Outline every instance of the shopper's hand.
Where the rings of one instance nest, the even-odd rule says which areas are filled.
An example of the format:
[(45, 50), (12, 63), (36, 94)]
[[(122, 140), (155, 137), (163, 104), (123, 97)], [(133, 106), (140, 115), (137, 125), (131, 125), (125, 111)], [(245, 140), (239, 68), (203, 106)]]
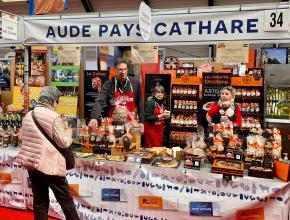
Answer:
[(92, 129), (96, 129), (98, 126), (98, 121), (95, 119), (91, 119), (88, 124), (88, 126), (92, 128)]
[(222, 107), (226, 108), (230, 107), (231, 103), (231, 101), (226, 101), (222, 103)]
[(65, 131), (67, 133), (71, 135), (72, 135), (72, 130), (73, 132), (72, 128), (66, 128)]

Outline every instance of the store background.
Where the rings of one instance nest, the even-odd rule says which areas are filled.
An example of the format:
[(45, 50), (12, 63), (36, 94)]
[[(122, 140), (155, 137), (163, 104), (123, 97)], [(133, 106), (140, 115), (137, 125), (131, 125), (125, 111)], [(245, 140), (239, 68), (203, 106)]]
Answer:
[[(203, 10), (208, 6), (217, 6), (216, 9), (229, 9), (230, 11), (231, 6), (236, 5), (256, 4), (265, 8), (269, 7), (280, 2), (280, 4), (288, 4), (288, 1), (283, 2), (271, 0), (253, 0), (255, 1), (248, 0), (244, 1), (238, 0), (233, 0), (229, 2), (225, 0), (210, 0), (206, 1), (198, 0), (193, 1), (191, 0), (169, 1), (148, 0), (147, 1), (152, 9), (157, 11), (167, 9), (188, 8), (197, 7), (196, 10)], [(160, 65), (163, 66), (164, 57), (171, 56), (179, 57), (179, 64), (187, 62), (194, 62), (195, 66), (197, 66), (210, 56), (215, 56), (215, 45), (213, 46), (213, 54), (210, 55), (210, 45), (173, 45), (169, 46), (164, 46), (160, 47)], [(140, 1), (124, 0), (117, 1), (115, 0), (91, 0), (90, 2), (94, 12), (99, 12), (103, 13), (110, 12), (116, 13), (135, 11), (139, 8)], [(97, 58), (96, 47), (82, 47), (81, 65), (80, 84), (80, 91), (83, 91), (84, 86), (83, 77), (83, 70), (88, 69), (94, 69), (91, 67), (98, 65)], [(28, 5), (27, 1), (13, 2), (8, 3), (0, 1), (0, 6), (1, 10), (12, 12), (18, 15), (28, 15)], [(80, 13), (87, 13), (85, 8), (80, 0), (68, 0), (68, 10), (63, 11), (63, 14)], [(257, 54), (256, 67), (259, 67), (260, 63), (261, 48), (273, 47), (277, 46), (274, 41), (273, 43), (261, 44), (250, 44), (250, 47), (257, 50)], [(9, 91), (2, 91), (2, 99), (4, 103), (12, 103), (12, 90)], [(84, 115), (84, 111), (82, 106), (84, 106), (84, 99), (82, 93), (79, 98), (79, 107), (80, 105), (79, 113), (82, 118)], [(8, 52), (13, 50), (12, 49), (6, 48), (1, 48), (0, 53), (0, 59)], [(283, 135), (283, 142), (290, 145), (287, 135)], [(278, 44), (279, 47), (290, 47), (290, 43), (286, 44)], [(11, 78), (14, 79), (14, 69), (11, 65)], [(138, 67), (133, 70), (139, 78), (140, 76), (140, 72), (138, 72)], [(115, 57), (121, 52), (115, 49)], [(158, 73), (156, 68), (152, 73)], [(290, 149), (286, 149), (288, 152), (290, 155)], [(92, 68), (85, 68), (88, 66)], [(12, 87), (12, 80), (11, 82), (11, 89)]]

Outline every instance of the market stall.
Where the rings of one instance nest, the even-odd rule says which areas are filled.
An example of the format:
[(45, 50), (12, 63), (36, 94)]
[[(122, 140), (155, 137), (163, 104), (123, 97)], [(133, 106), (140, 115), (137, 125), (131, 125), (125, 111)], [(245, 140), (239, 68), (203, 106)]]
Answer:
[[(15, 75), (14, 91), (21, 91), (15, 86), (25, 81), (30, 85), (30, 99), (36, 101), (42, 86), (46, 85), (57, 86), (64, 94), (60, 101), (61, 108), (57, 110), (63, 117), (67, 125), (75, 128), (73, 149), (77, 160), (76, 168), (67, 172), (67, 177), (81, 219), (109, 218), (116, 219), (197, 219), (201, 216), (205, 218), (234, 219), (257, 216), (261, 219), (287, 219), (289, 215), (289, 184), (274, 177), (275, 175), (284, 180), (288, 181), (288, 172), (281, 178), (279, 167), (274, 165), (287, 150), (279, 129), (266, 129), (265, 114), (281, 116), (281, 107), (287, 118), (288, 98), (282, 91), (280, 96), (272, 95), (265, 104), (264, 82), (265, 74), (261, 65), (255, 65), (257, 49), (249, 50), (251, 44), (264, 43), (288, 43), (290, 38), (288, 31), (274, 31), (265, 26), (268, 20), (267, 10), (241, 6), (223, 10), (197, 12), (193, 9), (179, 9), (171, 13), (160, 11), (152, 13), (152, 34), (146, 42), (141, 36), (137, 13), (132, 13), (122, 16), (106, 13), (86, 15), (23, 17), (23, 26), (25, 30), (23, 43), (31, 49), (30, 72), (26, 79), (20, 78), (25, 74)], [(94, 128), (90, 127), (84, 118), (89, 116), (93, 103), (101, 91), (101, 85), (115, 73), (112, 64), (115, 58), (122, 56), (120, 48), (116, 47), (111, 51), (108, 46), (132, 46), (129, 50), (137, 50), (148, 44), (154, 57), (141, 57), (144, 62), (137, 61), (141, 73), (134, 76), (142, 80), (144, 96), (150, 97), (154, 86), (161, 85), (166, 88), (166, 107), (170, 112), (170, 119), (167, 126), (168, 132), (164, 142), (165, 147), (148, 149), (142, 148), (141, 136), (138, 121), (128, 122), (126, 109), (111, 117), (98, 118), (98, 126)], [(2, 133), (1, 165), (1, 189), (3, 194), (2, 205), (15, 208), (32, 208), (32, 195), (27, 173), (24, 168), (14, 162), (18, 149), (7, 146), (13, 144), (16, 148), (18, 144), (18, 135)], [(236, 88), (236, 103), (240, 106), (242, 121), (240, 127), (225, 123), (207, 124), (205, 116), (211, 105), (219, 99), (220, 91), (224, 86)], [(217, 51), (216, 58), (220, 63), (214, 62), (210, 56), (204, 61), (178, 61), (178, 57), (161, 57), (156, 48), (173, 44), (185, 45), (217, 44), (217, 48), (224, 48), (223, 53)], [(98, 57), (97, 69), (89, 69), (85, 59), (81, 55), (82, 47), (93, 47)], [(7, 114), (2, 117), (1, 124), (3, 128), (16, 128), (22, 125), (18, 115)], [(50, 196), (50, 215), (62, 218), (62, 212), (53, 195)], [(17, 53), (15, 60), (21, 66), (24, 60), (23, 50)], [(281, 99), (287, 100), (269, 110), (272, 104)], [(22, 107), (24, 93), (16, 103)], [(283, 162), (279, 161), (289, 169), (286, 156)], [(278, 13), (285, 13), (286, 9), (277, 10), (273, 8)], [(164, 61), (164, 68), (159, 66)]]

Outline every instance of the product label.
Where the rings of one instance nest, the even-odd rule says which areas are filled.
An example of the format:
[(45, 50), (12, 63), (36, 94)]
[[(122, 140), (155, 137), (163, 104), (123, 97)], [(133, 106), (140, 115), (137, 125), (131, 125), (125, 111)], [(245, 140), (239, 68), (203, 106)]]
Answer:
[(195, 216), (221, 216), (220, 211), (220, 204), (215, 202), (190, 202), (189, 206), (190, 208), (190, 215)]
[(156, 196), (139, 196), (139, 208), (142, 209), (163, 209), (163, 204), (162, 197)]
[(107, 188), (103, 188), (101, 194), (102, 198), (102, 201), (111, 201), (124, 202), (128, 201), (127, 196), (127, 194), (125, 190), (123, 189), (115, 189)]

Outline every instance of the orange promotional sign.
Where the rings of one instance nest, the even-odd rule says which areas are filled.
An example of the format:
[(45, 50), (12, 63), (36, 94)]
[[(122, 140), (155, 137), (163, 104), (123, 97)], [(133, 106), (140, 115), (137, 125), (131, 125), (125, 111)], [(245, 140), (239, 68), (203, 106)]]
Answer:
[(264, 217), (264, 208), (255, 208), (253, 209), (238, 210), (237, 213), (237, 219), (240, 220), (262, 220), (266, 219)]
[(250, 68), (255, 68), (256, 64), (255, 66), (256, 62), (256, 50), (252, 48), (250, 49), (249, 50), (249, 57), (247, 67)]
[(182, 75), (180, 78), (175, 77), (177, 76), (175, 75), (173, 75), (172, 78), (172, 84), (190, 85), (200, 85), (201, 83), (201, 78), (197, 76), (190, 76), (187, 74)]
[(75, 196), (79, 196), (79, 184), (69, 184), (69, 188), (71, 192), (72, 195)]
[(274, 172), (276, 177), (282, 180), (287, 181), (288, 181), (289, 177), (289, 170), (290, 166), (289, 164), (282, 161), (275, 160), (274, 163)]
[(257, 81), (254, 77), (250, 76), (247, 76), (243, 77), (232, 77), (232, 86), (263, 86), (263, 78), (261, 78), (258, 80)]
[(142, 209), (163, 209), (163, 204), (162, 197), (156, 196), (139, 196), (139, 208)]
[(7, 184), (12, 182), (12, 180), (11, 173), (0, 173), (0, 184)]

